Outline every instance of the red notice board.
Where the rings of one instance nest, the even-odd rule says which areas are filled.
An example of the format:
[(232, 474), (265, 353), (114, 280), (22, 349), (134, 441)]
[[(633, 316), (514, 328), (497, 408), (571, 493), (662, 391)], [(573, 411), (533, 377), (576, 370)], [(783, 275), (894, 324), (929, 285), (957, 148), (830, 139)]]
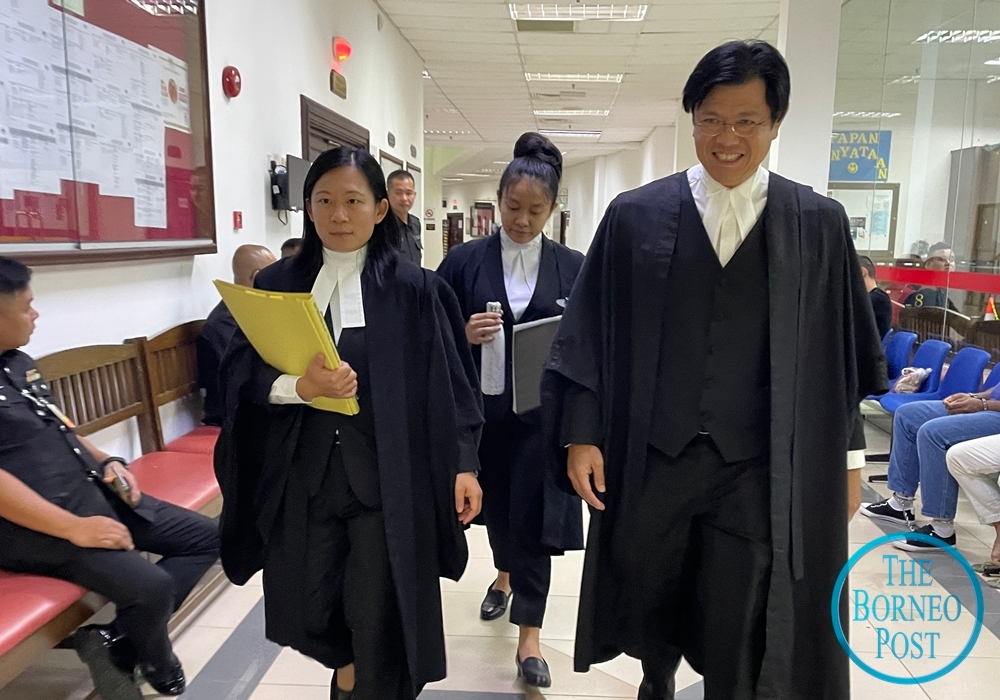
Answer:
[(74, 255), (133, 258), (170, 251), (208, 252), (215, 239), (211, 154), (205, 72), (203, 12), (199, 0), (0, 0), (0, 256), (59, 252), (59, 263)]

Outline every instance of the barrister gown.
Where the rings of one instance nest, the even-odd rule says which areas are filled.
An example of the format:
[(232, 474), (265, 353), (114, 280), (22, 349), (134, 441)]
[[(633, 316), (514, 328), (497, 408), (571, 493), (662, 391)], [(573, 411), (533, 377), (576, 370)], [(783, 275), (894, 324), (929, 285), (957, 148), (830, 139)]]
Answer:
[[(455, 290), (464, 318), (486, 311), (486, 304), (491, 301), (502, 303), (506, 361), (504, 394), (497, 396), (483, 396), (486, 422), (499, 424), (512, 411), (513, 383), (512, 348), (514, 316), (509, 304), (505, 286), (500, 233), (495, 233), (487, 237), (473, 240), (451, 249), (438, 269), (438, 273)], [(517, 323), (526, 323), (561, 315), (564, 309), (559, 303), (568, 299), (584, 259), (582, 254), (553, 241), (542, 234), (542, 249), (536, 286), (530, 302)], [(542, 541), (555, 552), (583, 549), (582, 509), (579, 498), (560, 489), (552, 477), (548, 454), (537, 454), (534, 462), (521, 467), (546, 473)], [(542, 420), (538, 410), (528, 412), (520, 417), (524, 422), (537, 425)], [(481, 367), (481, 346), (473, 345), (472, 351), (477, 370)]]
[[(771, 173), (766, 216), (771, 374), (771, 521), (773, 560), (766, 616), (766, 649), (756, 697), (763, 699), (847, 700), (849, 696), (849, 659), (836, 640), (829, 612), (833, 585), (848, 556), (846, 517), (846, 453), (863, 397), (887, 390), (885, 361), (842, 206), (808, 188)], [(605, 512), (592, 511), (578, 623), (575, 662), (578, 672), (623, 653), (639, 656), (640, 631), (630, 628), (611, 555), (642, 534), (630, 529), (630, 504), (643, 481), (663, 319), (665, 290), (678, 228), (683, 172), (621, 195), (608, 207), (571, 297), (543, 378), (543, 402), (549, 429), (558, 436), (564, 400), (579, 400), (581, 390), (599, 406), (606, 475)], [(841, 612), (846, 630), (847, 596), (841, 598)]]
[[(460, 471), (478, 471), (477, 448), (483, 417), (475, 369), (464, 335), (464, 322), (452, 291), (436, 275), (396, 258), (378, 284), (369, 265), (362, 272), (362, 292), (366, 324), (364, 331), (370, 398), (373, 410), (378, 480), (391, 571), (402, 623), (409, 673), (416, 688), (445, 676), (444, 638), (441, 615), (439, 577), (459, 579), (466, 565), (469, 551), (454, 505), (455, 478)], [(303, 602), (298, 606), (280, 605), (282, 615), (267, 615), (266, 634), (274, 642), (295, 648), (333, 668), (349, 662), (351, 633), (338, 610), (317, 609), (316, 601), (330, 600), (324, 591), (304, 590), (315, 577), (308, 573), (324, 565), (307, 546), (306, 503), (294, 496), (315, 487), (323, 475), (290, 470), (298, 446), (328, 439), (303, 430), (308, 412), (317, 412), (305, 405), (268, 405), (267, 394), (279, 371), (264, 364), (240, 331), (236, 331), (220, 372), (227, 382), (227, 416), (214, 458), (224, 500), (221, 524), (223, 566), (231, 581), (241, 585), (262, 568), (268, 541), (280, 530), (283, 542), (297, 543), (298, 556), (284, 556), (288, 570), (270, 578), (274, 586), (264, 596)], [(259, 288), (287, 292), (310, 292), (320, 267), (300, 272), (288, 258), (260, 272), (254, 284)], [(346, 468), (353, 457), (341, 430), (341, 450)], [(316, 620), (331, 620), (322, 634), (316, 634)]]

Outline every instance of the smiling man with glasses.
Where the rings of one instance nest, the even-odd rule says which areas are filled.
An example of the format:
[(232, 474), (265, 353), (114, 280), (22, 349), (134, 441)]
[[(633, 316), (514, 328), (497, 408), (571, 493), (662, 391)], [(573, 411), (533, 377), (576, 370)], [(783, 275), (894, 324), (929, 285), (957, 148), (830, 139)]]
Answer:
[(623, 653), (642, 659), (645, 677), (638, 694), (641, 700), (673, 698), (673, 675), (683, 655), (705, 679), (705, 700), (796, 698), (848, 700), (849, 664), (836, 639), (830, 615), (832, 588), (847, 557), (847, 452), (862, 397), (886, 390), (885, 360), (842, 206), (761, 167), (789, 109), (789, 69), (778, 51), (764, 42), (731, 42), (704, 56), (685, 86), (682, 104), (692, 119), (698, 166), (616, 197), (601, 223), (564, 315), (542, 383), (548, 426), (566, 449), (568, 481), (593, 508), (577, 630), (576, 667), (579, 672)]

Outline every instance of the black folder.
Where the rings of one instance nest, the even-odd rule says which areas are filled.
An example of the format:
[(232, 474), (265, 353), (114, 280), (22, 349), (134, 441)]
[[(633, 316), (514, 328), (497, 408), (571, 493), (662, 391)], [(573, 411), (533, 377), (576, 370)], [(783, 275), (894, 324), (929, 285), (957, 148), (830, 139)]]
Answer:
[(513, 409), (516, 414), (523, 414), (541, 406), (541, 397), (540, 386), (544, 365), (550, 355), (551, 347), (558, 329), (561, 315), (537, 321), (513, 326), (512, 353), (513, 375)]

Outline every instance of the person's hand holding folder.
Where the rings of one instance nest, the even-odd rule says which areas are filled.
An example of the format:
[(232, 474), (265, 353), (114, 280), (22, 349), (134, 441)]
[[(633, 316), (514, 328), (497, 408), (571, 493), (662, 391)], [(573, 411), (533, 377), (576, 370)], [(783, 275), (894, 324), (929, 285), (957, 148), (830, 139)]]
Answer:
[(355, 397), (358, 387), (357, 374), (348, 363), (341, 361), (337, 369), (329, 369), (325, 367), (326, 360), (324, 355), (321, 353), (316, 355), (304, 374), (296, 381), (296, 392), (304, 401), (311, 402), (317, 398), (322, 397), (332, 399), (349, 399)]

